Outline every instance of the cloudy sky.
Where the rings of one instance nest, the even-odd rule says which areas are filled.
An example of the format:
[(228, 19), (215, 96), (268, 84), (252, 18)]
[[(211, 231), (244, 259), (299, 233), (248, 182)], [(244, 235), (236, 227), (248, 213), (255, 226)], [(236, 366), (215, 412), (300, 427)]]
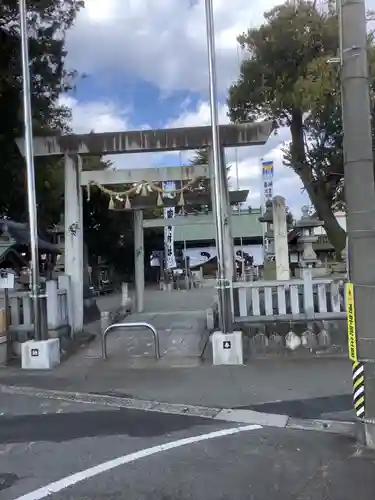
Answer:
[[(98, 132), (145, 128), (179, 127), (209, 124), (208, 84), (204, 0), (86, 0), (86, 8), (79, 13), (75, 27), (69, 32), (67, 41), (68, 55), (68, 65), (87, 76), (79, 80), (76, 91), (63, 99), (73, 110), (73, 127), (75, 132)], [(258, 25), (263, 20), (263, 12), (279, 4), (281, 0), (214, 0), (217, 61), (221, 124), (228, 121), (225, 102), (228, 86), (237, 78), (241, 56), (236, 41), (236, 36), (250, 27)], [(299, 180), (290, 170), (282, 165), (280, 144), (289, 139), (288, 131), (283, 131), (277, 136), (272, 136), (264, 147), (241, 148), (227, 151), (227, 160), (233, 167), (231, 174), (232, 189), (236, 187), (236, 165), (238, 169), (240, 189), (250, 189), (248, 204), (254, 207), (260, 206), (261, 200), (260, 158), (275, 160), (275, 178), (274, 193), (284, 196), (292, 210), (297, 214), (301, 205), (306, 202)], [(178, 165), (189, 160), (192, 152), (179, 155), (127, 155), (114, 157), (117, 168), (148, 167), (155, 165)]]

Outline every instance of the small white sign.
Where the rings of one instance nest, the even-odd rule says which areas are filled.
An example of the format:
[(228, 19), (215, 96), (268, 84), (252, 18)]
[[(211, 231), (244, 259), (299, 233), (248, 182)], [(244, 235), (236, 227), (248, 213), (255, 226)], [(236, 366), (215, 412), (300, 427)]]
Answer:
[(0, 289), (13, 289), (14, 287), (15, 278), (14, 274), (3, 270), (4, 271), (0, 271)]

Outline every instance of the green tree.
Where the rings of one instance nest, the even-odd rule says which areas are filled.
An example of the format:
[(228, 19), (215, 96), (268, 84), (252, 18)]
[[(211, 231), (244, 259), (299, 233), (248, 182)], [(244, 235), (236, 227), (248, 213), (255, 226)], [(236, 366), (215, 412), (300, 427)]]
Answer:
[[(286, 126), (290, 128), (292, 139), (289, 154), (289, 164), (301, 179), (318, 215), (324, 223), (324, 228), (338, 255), (345, 246), (346, 235), (336, 220), (332, 207), (333, 195), (336, 191), (335, 182), (340, 176), (333, 177), (333, 169), (321, 169), (321, 160), (325, 158), (323, 149), (308, 152), (306, 145), (313, 136), (328, 145), (324, 138), (327, 134), (331, 142), (332, 136), (325, 128), (328, 116), (332, 107), (337, 114), (336, 99), (332, 97), (332, 103), (326, 103), (319, 110), (315, 107), (314, 116), (310, 113), (314, 105), (312, 94), (303, 91), (315, 66), (319, 67), (324, 63), (325, 71), (330, 71), (327, 59), (337, 56), (338, 44), (338, 34), (337, 17), (330, 4), (325, 12), (317, 9), (315, 3), (301, 0), (296, 6), (288, 3), (274, 8), (265, 14), (265, 23), (258, 28), (249, 30), (238, 38), (240, 45), (248, 52), (248, 57), (243, 61), (237, 82), (230, 88), (228, 102), (231, 121), (257, 120), (261, 117), (275, 120), (277, 126)], [(335, 169), (340, 161), (342, 171), (342, 160), (338, 157), (335, 161)], [(327, 185), (327, 175), (331, 179)]]
[[(30, 65), (34, 134), (40, 134), (47, 130), (60, 132), (69, 128), (70, 110), (58, 104), (58, 97), (71, 88), (77, 73), (66, 68), (65, 33), (73, 24), (77, 11), (84, 3), (80, 0), (29, 0), (27, 4), (30, 36), (29, 42)], [(25, 183), (25, 163), (15, 143), (15, 139), (23, 135), (22, 82), (20, 39), (19, 33), (18, 0), (2, 0), (0, 7), (0, 144), (1, 157), (0, 172), (2, 181), (0, 189), (0, 214), (23, 220), (27, 219), (27, 211)], [(54, 190), (59, 182), (58, 166), (53, 160), (40, 159), (36, 160), (37, 175), (37, 196), (40, 209), (45, 205), (47, 191), (51, 200), (55, 195)]]
[[(304, 79), (299, 82), (298, 87), (301, 94), (305, 96), (306, 102), (311, 102), (309, 115), (305, 120), (305, 131), (308, 140), (306, 144), (306, 155), (313, 172), (314, 179), (318, 179), (320, 184), (325, 186), (327, 198), (332, 200), (332, 206), (338, 209), (345, 209), (343, 158), (343, 138), (340, 81), (340, 67), (336, 64), (327, 64), (326, 60), (319, 58), (310, 65)], [(375, 101), (373, 97), (375, 90), (375, 55), (374, 34), (372, 30), (368, 37), (369, 43), (368, 52), (372, 114), (372, 135), (375, 140)], [(286, 151), (286, 159), (290, 164), (291, 158), (290, 151)]]
[(208, 148), (204, 147), (202, 147), (196, 151), (191, 161), (192, 166), (193, 165), (208, 165), (209, 158), (208, 157)]
[[(209, 151), (207, 147), (203, 147), (195, 151), (193, 158), (191, 160), (191, 165), (198, 166), (207, 166), (207, 173), (209, 173), (209, 169), (208, 165), (209, 161)], [(200, 188), (209, 194), (211, 200), (210, 178), (209, 180), (209, 176), (207, 179), (202, 179), (200, 182)], [(192, 209), (195, 212), (203, 212), (205, 213), (212, 209), (211, 208), (212, 204), (211, 203), (204, 205), (199, 205), (188, 208)]]
[[(191, 161), (191, 165), (200, 166), (207, 166), (207, 171), (209, 171), (209, 169), (208, 165), (209, 161), (208, 148), (206, 147), (202, 147), (196, 151)], [(226, 165), (227, 177), (229, 181), (230, 177), (229, 173), (231, 168), (231, 165)]]
[[(208, 148), (206, 147), (202, 147), (196, 151), (191, 161), (191, 164), (194, 165), (207, 166), (208, 169), (208, 166), (209, 161)], [(226, 168), (228, 175), (231, 167), (230, 165), (228, 166), (227, 164)], [(229, 175), (228, 178), (229, 180)]]
[[(83, 5), (83, 0), (27, 0), (30, 31), (29, 47), (34, 135), (43, 135), (70, 131), (70, 110), (58, 104), (60, 95), (72, 89), (78, 75), (66, 65), (65, 33), (74, 23), (76, 14)], [(0, 5), (0, 145), (1, 156), (0, 173), (2, 181), (0, 188), (0, 215), (7, 215), (18, 220), (28, 220), (25, 163), (15, 143), (15, 139), (23, 135), (22, 81), (18, 10), (18, 0), (1, 0)], [(108, 197), (92, 186), (89, 200), (84, 196), (83, 205), (85, 240), (88, 245), (92, 260), (99, 255), (111, 261), (119, 268), (128, 267), (133, 253), (132, 248), (131, 214), (113, 212), (108, 210)], [(59, 220), (64, 208), (64, 160), (50, 157), (42, 158), (37, 157), (35, 161), (38, 210), (39, 223), (41, 227), (51, 226)], [(111, 163), (90, 156), (83, 158), (83, 170), (94, 170), (113, 167)]]

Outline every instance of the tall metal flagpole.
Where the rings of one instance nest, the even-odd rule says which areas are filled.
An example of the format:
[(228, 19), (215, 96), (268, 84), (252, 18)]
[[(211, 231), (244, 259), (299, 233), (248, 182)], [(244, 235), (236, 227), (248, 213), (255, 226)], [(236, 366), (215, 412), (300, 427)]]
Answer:
[(22, 68), (23, 82), (23, 100), (24, 120), (25, 152), (27, 172), (27, 186), (28, 204), (30, 235), (31, 261), (31, 286), (34, 320), (34, 327), (35, 339), (40, 340), (43, 338), (40, 304), (40, 289), (39, 266), (38, 243), (37, 215), (34, 160), (33, 143), (32, 117), (31, 106), (31, 94), (30, 75), (28, 45), (27, 13), (26, 0), (19, 0), (20, 29), (21, 37)]
[(206, 26), (206, 31), (208, 55), (209, 85), (211, 122), (212, 132), (212, 144), (214, 179), (214, 202), (216, 217), (216, 237), (218, 268), (218, 277), (217, 290), (218, 288), (219, 321), (220, 329), (223, 334), (231, 333), (232, 316), (231, 311), (230, 283), (225, 271), (224, 217), (223, 210), (223, 202), (226, 198), (223, 185), (221, 168), (224, 168), (221, 161), (219, 127), (217, 97), (217, 84), (215, 52), (215, 43), (214, 24), (212, 0), (205, 0)]

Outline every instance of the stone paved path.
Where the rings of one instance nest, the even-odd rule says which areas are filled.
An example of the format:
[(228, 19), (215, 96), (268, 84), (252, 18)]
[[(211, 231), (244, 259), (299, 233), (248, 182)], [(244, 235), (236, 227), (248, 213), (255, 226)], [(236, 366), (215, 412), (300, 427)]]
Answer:
[[(211, 288), (196, 289), (198, 290), (166, 292), (147, 289), (145, 295), (145, 312), (132, 314), (126, 318), (124, 322), (146, 322), (155, 327), (158, 333), (161, 357), (159, 364), (165, 366), (195, 366), (201, 362), (200, 358), (209, 333), (206, 327), (206, 311), (214, 301), (215, 290)], [(109, 333), (107, 346), (108, 364), (119, 367), (123, 365), (142, 368), (155, 365), (155, 346), (152, 334), (149, 330), (142, 328), (131, 329), (119, 328)], [(77, 367), (81, 365), (100, 368), (102, 355), (99, 324), (93, 324), (90, 330), (98, 336), (95, 340), (64, 363)], [(101, 311), (109, 310), (114, 312), (120, 307), (121, 298), (119, 293), (98, 298), (98, 306)]]
[[(167, 292), (161, 291), (156, 288), (146, 288), (145, 293), (145, 313), (172, 312), (203, 311), (213, 304), (216, 293), (215, 287), (204, 287), (206, 288), (196, 289), (188, 291), (183, 290), (179, 291)], [(96, 301), (98, 306), (101, 311), (113, 311), (119, 308), (121, 304), (121, 295), (117, 293), (98, 297), (97, 296)], [(130, 289), (129, 294), (134, 299), (134, 291)]]

